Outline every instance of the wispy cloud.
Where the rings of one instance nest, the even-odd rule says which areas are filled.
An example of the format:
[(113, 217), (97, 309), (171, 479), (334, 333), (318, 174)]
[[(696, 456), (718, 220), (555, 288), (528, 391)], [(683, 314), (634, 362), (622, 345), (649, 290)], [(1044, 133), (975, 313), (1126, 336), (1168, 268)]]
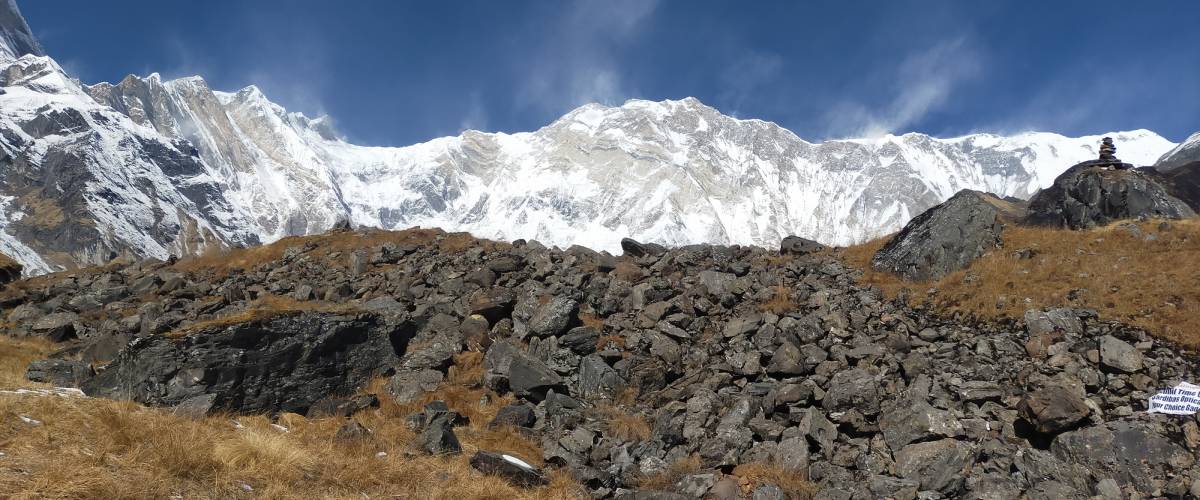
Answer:
[(474, 130), (483, 131), (487, 129), (488, 119), (488, 113), (483, 101), (481, 91), (472, 91), (469, 98), (467, 112), (460, 122), (458, 133), (468, 130)]
[(535, 55), (526, 80), (519, 90), (518, 105), (555, 113), (587, 103), (614, 104), (635, 93), (625, 86), (618, 52), (638, 34), (657, 7), (657, 0), (578, 0), (554, 21), (544, 51)]
[(858, 101), (846, 101), (834, 107), (829, 113), (830, 130), (847, 135), (873, 137), (904, 130), (918, 123), (930, 113), (945, 105), (958, 86), (978, 76), (982, 70), (981, 60), (982, 54), (971, 45), (964, 36), (940, 42), (925, 50), (907, 54), (896, 67), (885, 69), (882, 74), (870, 75), (871, 80), (879, 82), (891, 96), (887, 104), (877, 108), (869, 108)]

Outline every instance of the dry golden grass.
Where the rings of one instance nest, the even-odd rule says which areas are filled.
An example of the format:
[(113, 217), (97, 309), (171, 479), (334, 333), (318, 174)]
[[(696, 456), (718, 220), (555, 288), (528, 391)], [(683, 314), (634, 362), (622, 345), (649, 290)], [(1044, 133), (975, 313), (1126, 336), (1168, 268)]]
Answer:
[[(277, 430), (265, 416), (214, 416), (195, 421), (128, 402), (97, 399), (0, 394), (0, 448), (6, 453), (0, 461), (0, 499), (83, 498), (302, 498), (507, 499), (511, 498), (552, 499), (583, 498), (582, 490), (565, 473), (553, 472), (550, 486), (531, 490), (518, 489), (498, 478), (482, 475), (469, 467), (469, 457), (479, 448), (504, 452), (540, 464), (541, 449), (514, 429), (486, 429), (497, 410), (511, 400), (457, 384), (452, 380), (438, 391), (405, 406), (385, 397), (380, 409), (358, 413), (354, 419), (372, 431), (370, 437), (353, 442), (334, 439), (343, 419), (310, 420), (289, 413), (278, 420), (288, 431)], [(413, 434), (402, 418), (437, 398), (471, 419), (469, 425), (455, 429), (465, 451), (460, 456), (432, 457), (412, 453)], [(43, 356), (49, 346), (0, 337), (0, 389), (34, 385), (20, 381), (25, 360)], [(460, 356), (457, 361), (468, 365), (479, 362), (470, 356)], [(41, 421), (40, 425), (25, 423), (22, 416)]]
[(11, 267), (18, 264), (15, 260), (8, 256), (0, 253), (0, 268)]
[[(197, 273), (206, 272), (223, 273), (232, 269), (249, 270), (266, 263), (280, 260), (287, 249), (294, 246), (315, 245), (315, 249), (311, 251), (317, 258), (321, 258), (323, 263), (343, 268), (348, 266), (348, 252), (373, 247), (388, 243), (401, 244), (428, 245), (445, 232), (437, 229), (409, 229), (401, 231), (370, 230), (331, 232), (319, 235), (287, 237), (270, 244), (243, 249), (215, 250), (204, 255), (182, 259), (174, 265), (175, 270)], [(339, 259), (324, 259), (335, 253), (339, 255)]]
[(645, 271), (633, 261), (628, 258), (619, 259), (612, 273), (616, 278), (632, 284), (640, 283), (647, 275)]
[(290, 297), (273, 295), (264, 295), (251, 302), (247, 308), (235, 313), (206, 320), (187, 324), (165, 335), (171, 338), (178, 338), (205, 328), (222, 327), (251, 322), (258, 322), (265, 321), (279, 317), (297, 314), (310, 311), (343, 314), (350, 314), (360, 312), (357, 308), (349, 304), (342, 304), (319, 301), (300, 301)]
[(605, 417), (608, 434), (624, 441), (643, 441), (649, 439), (652, 434), (652, 429), (645, 416), (629, 412), (619, 406), (605, 405), (597, 408), (598, 413)]
[(0, 388), (8, 388), (35, 385), (26, 381), (24, 375), (26, 367), (33, 361), (46, 358), (56, 347), (50, 341), (40, 338), (18, 339), (10, 337), (0, 333)]
[(674, 485), (688, 475), (699, 473), (703, 468), (703, 463), (698, 454), (693, 454), (672, 463), (664, 470), (657, 473), (641, 477), (638, 486), (643, 489), (661, 491), (668, 491), (673, 489)]
[(610, 334), (606, 335), (602, 335), (597, 338), (597, 350), (602, 351), (610, 348), (614, 348), (622, 351), (626, 349), (626, 340), (624, 336), (617, 334)]
[[(1049, 307), (1078, 307), (1096, 310), (1103, 319), (1117, 320), (1141, 327), (1159, 337), (1191, 347), (1200, 346), (1200, 220), (1169, 221), (1162, 230), (1159, 221), (1149, 221), (1136, 224), (1143, 233), (1156, 237), (1152, 242), (1117, 224), (1091, 230), (1077, 231), (1009, 226), (1003, 233), (1003, 248), (982, 257), (966, 269), (935, 281), (920, 283), (906, 282), (889, 273), (875, 271), (870, 268), (870, 258), (887, 240), (879, 240), (843, 250), (842, 255), (846, 262), (864, 271), (860, 283), (877, 286), (892, 298), (906, 288), (910, 290), (910, 303), (925, 302), (944, 312), (959, 312), (979, 318), (1021, 318), (1027, 309)], [(1025, 249), (1033, 249), (1033, 258), (1019, 259), (1013, 253)], [(932, 286), (939, 292), (930, 298), (924, 292)]]
[(772, 484), (783, 490), (791, 500), (809, 500), (816, 494), (817, 488), (809, 481), (804, 473), (787, 469), (773, 463), (756, 462), (737, 466), (732, 474), (738, 477), (744, 493), (748, 495), (757, 487), (764, 484)]
[(793, 297), (789, 288), (781, 284), (773, 287), (773, 294), (771, 298), (758, 306), (761, 312), (770, 312), (776, 314), (781, 314), (795, 310), (799, 306)]
[(605, 320), (592, 313), (581, 312), (577, 314), (580, 321), (584, 326), (594, 328), (597, 332), (601, 332), (604, 330)]

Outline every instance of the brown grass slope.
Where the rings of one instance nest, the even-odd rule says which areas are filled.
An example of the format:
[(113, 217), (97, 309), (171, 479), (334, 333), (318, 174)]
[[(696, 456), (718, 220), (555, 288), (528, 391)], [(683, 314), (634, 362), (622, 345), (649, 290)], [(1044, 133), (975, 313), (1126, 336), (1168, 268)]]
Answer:
[(1200, 343), (1200, 220), (1124, 222), (1086, 231), (1009, 226), (1002, 235), (1003, 248), (987, 254), (966, 269), (934, 281), (918, 283), (905, 282), (894, 275), (870, 269), (870, 259), (885, 242), (886, 238), (842, 250), (842, 256), (848, 263), (864, 271), (861, 282), (879, 287), (891, 298), (907, 289), (910, 304), (925, 303), (947, 313), (960, 313), (981, 319), (1020, 318), (1028, 308), (1073, 307), (1097, 310), (1102, 318), (1134, 324), (1160, 337), (1196, 349)]

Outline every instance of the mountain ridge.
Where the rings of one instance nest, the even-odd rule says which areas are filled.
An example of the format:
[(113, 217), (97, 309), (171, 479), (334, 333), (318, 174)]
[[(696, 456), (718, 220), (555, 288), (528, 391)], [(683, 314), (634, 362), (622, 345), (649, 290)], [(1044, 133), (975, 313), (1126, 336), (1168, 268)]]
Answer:
[[(576, 244), (616, 253), (622, 237), (670, 245), (705, 243), (774, 246), (791, 234), (835, 245), (853, 244), (897, 230), (913, 216), (967, 188), (1027, 199), (1069, 165), (1094, 157), (1100, 136), (1070, 138), (1051, 133), (973, 134), (945, 140), (917, 133), (811, 143), (774, 122), (728, 116), (692, 97), (661, 101), (631, 99), (621, 106), (585, 105), (536, 130), (509, 134), (472, 131), (402, 147), (358, 146), (339, 136), (327, 117), (310, 118), (277, 105), (253, 84), (231, 93), (212, 89), (202, 76), (166, 80), (159, 73), (88, 85), (72, 80), (50, 57), (29, 55), (0, 64), (0, 87), (13, 90), (0, 97), (0, 171), (39, 180), (0, 182), (0, 247), (37, 273), (95, 263), (121, 253), (160, 258), (325, 231), (339, 221), (388, 229), (436, 226), (500, 240), (532, 239), (564, 248)], [(1150, 164), (1175, 144), (1147, 130), (1111, 133), (1129, 162)], [(76, 180), (67, 193), (51, 180), (50, 172)], [(139, 165), (137, 182), (129, 181), (128, 165)]]

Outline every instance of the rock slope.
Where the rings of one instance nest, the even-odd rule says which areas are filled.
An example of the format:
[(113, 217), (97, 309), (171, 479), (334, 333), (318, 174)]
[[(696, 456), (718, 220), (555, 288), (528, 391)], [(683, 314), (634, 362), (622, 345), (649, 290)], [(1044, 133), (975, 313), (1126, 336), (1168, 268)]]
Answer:
[[(643, 244), (640, 257), (614, 257), (579, 247), (555, 251), (535, 242), (491, 243), (456, 234), (414, 230), (402, 233), (346, 232), (237, 252), (224, 258), (170, 264), (148, 261), (35, 278), (0, 292), (11, 334), (49, 336), (66, 342), (58, 360), (37, 366), (33, 376), (61, 373), (64, 381), (98, 371), (82, 384), (92, 394), (121, 396), (157, 405), (199, 400), (199, 411), (310, 411), (319, 397), (338, 396), (370, 374), (392, 373), (385, 397), (408, 400), (437, 387), (458, 352), (467, 349), (484, 352), (483, 385), (518, 398), (496, 418), (539, 438), (548, 465), (571, 472), (596, 498), (782, 497), (772, 484), (744, 492), (728, 473), (734, 466), (766, 462), (809, 478), (821, 489), (818, 498), (1084, 498), (1096, 495), (1180, 496), (1200, 492), (1200, 431), (1195, 420), (1145, 414), (1146, 398), (1158, 388), (1200, 379), (1195, 358), (1140, 331), (1078, 310), (1029, 311), (1022, 323), (978, 323), (939, 316), (892, 301), (854, 284), (858, 274), (827, 252), (785, 255), (754, 247), (692, 246), (666, 250)], [(411, 417), (429, 451), (452, 450), (456, 416), (435, 405)], [(638, 491), (639, 485), (691, 457), (702, 465), (663, 486), (669, 492)], [(478, 466), (497, 473), (505, 466), (516, 482), (541, 477), (491, 454), (480, 454)], [(615, 415), (643, 421), (644, 434), (615, 426)], [(346, 402), (323, 406), (371, 411), (369, 405)]]

